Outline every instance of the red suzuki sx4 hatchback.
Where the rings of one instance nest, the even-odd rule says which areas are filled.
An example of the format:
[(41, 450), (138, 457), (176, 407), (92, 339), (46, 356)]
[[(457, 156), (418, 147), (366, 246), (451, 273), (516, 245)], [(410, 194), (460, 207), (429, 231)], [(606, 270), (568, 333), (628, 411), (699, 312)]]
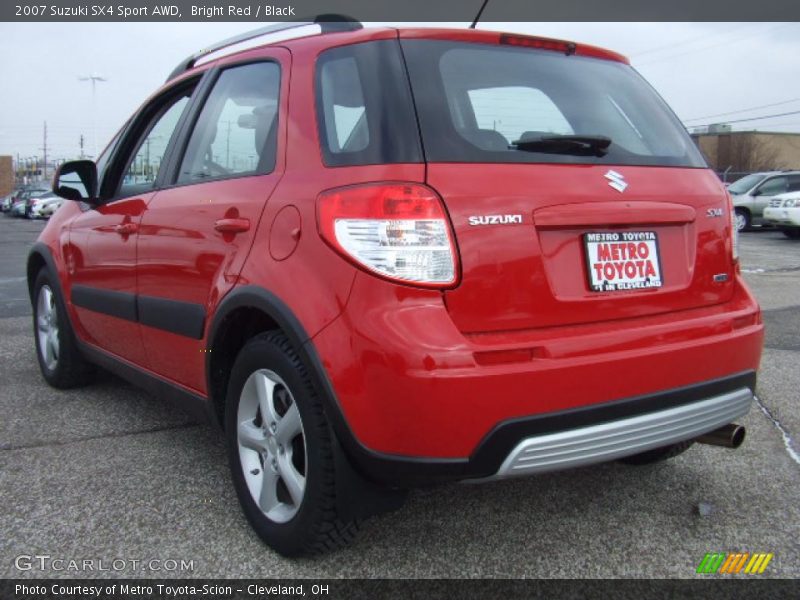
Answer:
[(268, 545), (287, 556), (328, 551), (352, 540), (361, 519), (398, 507), (407, 488), (454, 480), (492, 480), (616, 460), (640, 465), (675, 456), (697, 442), (738, 447), (745, 433), (735, 422), (751, 409), (763, 339), (760, 309), (740, 277), (730, 198), (671, 111), (624, 57), (604, 49), (556, 40), (472, 30), (364, 28), (354, 21), (324, 19), (311, 23), (284, 23), (234, 38), (186, 59), (119, 132), (97, 161), (68, 161), (57, 172), (53, 189), (69, 201), (49, 220), (27, 262), (38, 361), (46, 381), (59, 389), (86, 384), (97, 365), (209, 415), (224, 428), (233, 480), (245, 516)]

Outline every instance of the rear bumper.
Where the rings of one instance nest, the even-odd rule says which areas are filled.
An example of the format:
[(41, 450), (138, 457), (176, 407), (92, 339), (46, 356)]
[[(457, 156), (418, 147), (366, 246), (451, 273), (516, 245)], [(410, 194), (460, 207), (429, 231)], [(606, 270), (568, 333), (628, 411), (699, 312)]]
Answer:
[[(455, 328), (438, 293), (408, 289), (358, 276), (345, 312), (311, 341), (327, 388), (336, 433), (351, 458), (370, 478), (398, 485), (495, 476), (516, 447), (529, 439), (599, 425), (711, 399), (747, 389), (752, 396), (763, 342), (763, 327), (758, 306), (742, 283), (738, 285), (731, 301), (722, 305), (638, 319), (535, 331), (466, 336)], [(697, 436), (724, 424), (715, 422)], [(692, 429), (683, 439), (697, 437)]]
[[(375, 452), (361, 445), (339, 419), (334, 419), (338, 438), (353, 466), (370, 480), (394, 487), (414, 487), (461, 480), (484, 481), (518, 475), (528, 475), (604, 462), (699, 436), (736, 420), (749, 411), (756, 386), (756, 372), (750, 371), (720, 379), (643, 396), (554, 413), (509, 420), (499, 424), (489, 432), (469, 457), (453, 459), (417, 458)], [(560, 445), (560, 456), (552, 458), (554, 448)], [(670, 421), (678, 427), (672, 432)]]

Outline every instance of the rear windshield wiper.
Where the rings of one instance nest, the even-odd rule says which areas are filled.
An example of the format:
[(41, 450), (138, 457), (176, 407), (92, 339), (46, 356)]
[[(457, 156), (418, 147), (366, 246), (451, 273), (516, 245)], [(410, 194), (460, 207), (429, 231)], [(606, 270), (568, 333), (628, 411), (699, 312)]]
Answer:
[(512, 148), (524, 151), (560, 154), (571, 154), (585, 156), (596, 156), (601, 157), (606, 155), (612, 140), (606, 136), (596, 135), (554, 135), (550, 136), (528, 137), (512, 142)]

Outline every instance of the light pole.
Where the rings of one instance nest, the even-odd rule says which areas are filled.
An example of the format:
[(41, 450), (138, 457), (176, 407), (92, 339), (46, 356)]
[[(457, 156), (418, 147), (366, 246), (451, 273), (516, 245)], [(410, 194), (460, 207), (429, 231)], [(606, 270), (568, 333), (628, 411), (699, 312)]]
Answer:
[(84, 77), (78, 77), (79, 81), (91, 81), (92, 89), (92, 127), (94, 150), (93, 160), (96, 160), (98, 153), (96, 123), (96, 86), (97, 82), (105, 82), (109, 80), (95, 73), (89, 75)]

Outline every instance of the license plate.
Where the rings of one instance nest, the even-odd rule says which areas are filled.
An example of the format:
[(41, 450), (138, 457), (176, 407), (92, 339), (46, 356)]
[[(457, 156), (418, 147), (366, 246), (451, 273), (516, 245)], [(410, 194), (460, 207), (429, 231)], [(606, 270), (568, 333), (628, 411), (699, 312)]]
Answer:
[(589, 289), (594, 292), (608, 292), (658, 288), (662, 286), (662, 277), (657, 234), (650, 231), (634, 232), (625, 232), (594, 232), (584, 234), (583, 239), (587, 262)]

